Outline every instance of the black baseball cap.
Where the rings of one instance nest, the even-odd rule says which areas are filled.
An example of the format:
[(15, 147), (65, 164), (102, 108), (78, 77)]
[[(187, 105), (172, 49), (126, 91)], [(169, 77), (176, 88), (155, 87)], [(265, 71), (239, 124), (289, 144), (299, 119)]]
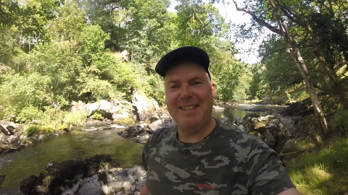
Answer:
[(160, 59), (155, 68), (155, 70), (160, 76), (165, 77), (166, 74), (169, 69), (174, 66), (179, 64), (184, 61), (189, 60), (196, 62), (204, 68), (208, 74), (210, 79), (211, 79), (211, 77), (209, 69), (209, 64), (210, 62), (208, 54), (203, 50), (197, 47), (187, 46), (189, 47), (182, 47), (174, 50), (168, 53)]

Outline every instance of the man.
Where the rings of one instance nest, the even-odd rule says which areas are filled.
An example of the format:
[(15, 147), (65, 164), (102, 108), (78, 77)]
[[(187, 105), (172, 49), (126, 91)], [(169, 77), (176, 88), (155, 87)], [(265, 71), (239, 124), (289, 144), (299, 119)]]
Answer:
[(141, 195), (175, 195), (186, 194), (191, 195), (198, 194), (202, 195), (261, 194), (300, 195), (287, 175), (278, 158), (277, 154), (264, 143), (257, 138), (234, 127), (227, 127), (212, 117), (213, 98), (216, 98), (215, 85), (211, 80), (209, 69), (209, 58), (206, 52), (196, 47), (182, 47), (167, 54), (159, 61), (155, 69), (158, 74), (164, 77), (165, 99), (168, 111), (177, 125), (169, 128), (160, 129), (155, 132), (145, 145), (142, 158), (144, 166), (147, 171), (146, 182), (141, 191)]

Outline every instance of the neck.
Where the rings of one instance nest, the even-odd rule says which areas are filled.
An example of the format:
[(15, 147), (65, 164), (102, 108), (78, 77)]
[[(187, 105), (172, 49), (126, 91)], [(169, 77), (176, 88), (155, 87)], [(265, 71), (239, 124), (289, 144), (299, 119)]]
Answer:
[(216, 122), (212, 117), (209, 122), (199, 127), (192, 128), (192, 127), (183, 128), (179, 127), (178, 130), (178, 137), (181, 142), (190, 143), (196, 143), (200, 141), (210, 134), (214, 128), (216, 124)]

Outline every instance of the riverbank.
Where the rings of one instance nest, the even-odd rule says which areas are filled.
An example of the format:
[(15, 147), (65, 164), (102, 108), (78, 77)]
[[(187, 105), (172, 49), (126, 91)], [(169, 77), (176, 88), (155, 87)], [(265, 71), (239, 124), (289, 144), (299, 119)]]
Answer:
[[(156, 111), (146, 113), (148, 117), (142, 117), (144, 121), (137, 122), (134, 120), (137, 114), (133, 114), (128, 110), (126, 114), (118, 114), (115, 116), (116, 120), (105, 118), (102, 115), (94, 114), (88, 117), (84, 112), (78, 111), (73, 112), (69, 111), (67, 112), (57, 111), (57, 116), (55, 120), (37, 121), (33, 121), (23, 124), (19, 124), (7, 121), (0, 121), (0, 154), (3, 154), (17, 151), (25, 147), (29, 147), (42, 142), (65, 134), (77, 129), (80, 130), (84, 129), (93, 130), (108, 130), (116, 128), (119, 129), (124, 129), (135, 124), (142, 124), (143, 126), (150, 125), (149, 130), (154, 131), (154, 128), (159, 128), (161, 123), (157, 121), (170, 119), (169, 114), (164, 108), (157, 108), (157, 114)], [(234, 118), (242, 116), (250, 112), (258, 112), (261, 114), (268, 110), (278, 109), (282, 107), (278, 105), (244, 104), (231, 103), (227, 103), (223, 105), (219, 104), (214, 105), (214, 112), (221, 113), (226, 113), (223, 115), (229, 115), (229, 109), (238, 110), (241, 113), (234, 116), (230, 116)], [(113, 125), (110, 127), (105, 129), (104, 125)], [(156, 121), (158, 123), (151, 125), (150, 124)], [(104, 127), (104, 129), (98, 128), (98, 126)], [(91, 125), (95, 127), (90, 129)], [(230, 108), (226, 106), (231, 105)]]

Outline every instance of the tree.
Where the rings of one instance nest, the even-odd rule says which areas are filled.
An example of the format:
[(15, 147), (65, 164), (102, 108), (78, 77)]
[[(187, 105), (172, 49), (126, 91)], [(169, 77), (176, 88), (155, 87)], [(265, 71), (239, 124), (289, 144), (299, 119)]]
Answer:
[[(325, 116), (320, 102), (316, 93), (313, 83), (309, 74), (307, 66), (301, 54), (298, 42), (296, 40), (290, 33), (288, 29), (288, 26), (281, 14), (282, 14), (281, 10), (274, 4), (273, 0), (269, 0), (264, 2), (257, 2), (256, 6), (259, 10), (252, 11), (248, 8), (243, 8), (239, 7), (237, 3), (233, 0), (233, 4), (234, 3), (238, 11), (244, 12), (248, 14), (259, 24), (267, 28), (273, 32), (283, 37), (287, 45), (289, 53), (294, 60), (303, 78), (306, 85), (307, 91), (310, 96), (316, 114), (320, 123), (322, 139), (323, 137), (324, 139), (329, 132), (328, 124)], [(261, 8), (262, 12), (255, 12), (260, 10)], [(268, 23), (265, 19), (269, 18)], [(275, 27), (274, 23), (277, 25)]]

